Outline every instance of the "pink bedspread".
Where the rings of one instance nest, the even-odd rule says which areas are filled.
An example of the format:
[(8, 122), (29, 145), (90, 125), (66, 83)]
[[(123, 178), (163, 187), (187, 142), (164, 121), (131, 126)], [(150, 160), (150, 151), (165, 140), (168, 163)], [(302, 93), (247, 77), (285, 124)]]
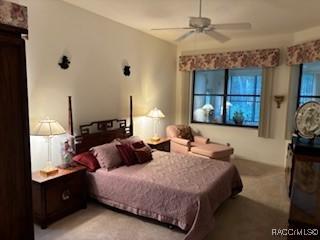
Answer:
[(99, 201), (108, 205), (134, 213), (138, 215), (144, 216), (175, 225), (188, 232), (184, 240), (200, 240), (204, 238), (213, 227), (214, 221), (214, 213), (221, 203), (234, 194), (239, 193), (242, 189), (242, 183), (238, 172), (234, 165), (228, 162), (206, 159), (193, 156), (155, 151), (153, 155), (154, 160), (149, 163), (127, 167), (125, 166), (109, 171), (102, 169), (97, 170), (97, 172), (88, 174), (90, 195)]

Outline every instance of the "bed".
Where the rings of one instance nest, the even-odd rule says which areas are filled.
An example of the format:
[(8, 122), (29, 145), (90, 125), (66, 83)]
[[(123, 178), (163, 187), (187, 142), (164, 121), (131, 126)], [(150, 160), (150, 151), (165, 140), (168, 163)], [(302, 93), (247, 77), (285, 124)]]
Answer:
[[(139, 215), (177, 226), (186, 232), (185, 240), (201, 240), (212, 230), (214, 223), (214, 213), (221, 204), (230, 197), (242, 191), (242, 182), (236, 167), (228, 162), (202, 158), (190, 155), (154, 151), (152, 155), (154, 159), (150, 162), (131, 166), (122, 166), (112, 170), (108, 170), (101, 168), (92, 173), (88, 173), (88, 188), (90, 196), (104, 204)], [(126, 120), (120, 120), (116, 119), (104, 121), (98, 121), (80, 126), (80, 135), (76, 137), (76, 153), (84, 152), (94, 146), (108, 142), (116, 138), (125, 138), (132, 135), (132, 99), (130, 105), (130, 126), (126, 126)], [(91, 132), (95, 125), (96, 131)]]

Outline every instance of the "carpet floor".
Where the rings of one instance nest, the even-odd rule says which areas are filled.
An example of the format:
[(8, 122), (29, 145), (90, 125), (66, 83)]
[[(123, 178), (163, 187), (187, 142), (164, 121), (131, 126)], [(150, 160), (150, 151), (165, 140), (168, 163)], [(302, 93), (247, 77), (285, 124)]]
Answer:
[[(234, 162), (238, 168), (244, 185), (244, 189), (242, 193), (234, 199), (229, 199), (220, 207), (216, 213), (216, 218), (215, 227), (212, 231), (204, 240), (267, 240), (273, 239), (272, 232), (272, 228), (284, 228), (287, 226), (289, 203), (285, 181), (285, 175), (283, 169), (249, 161), (236, 159)], [(138, 217), (108, 208), (95, 202), (89, 202), (87, 209), (81, 210), (62, 219), (54, 223), (44, 230), (42, 230), (35, 224), (35, 232), (36, 240), (51, 240), (55, 239), (64, 240), (160, 240), (183, 240), (185, 234), (177, 229), (169, 229), (166, 225), (160, 224), (154, 221)], [(281, 239), (279, 236), (275, 239)]]

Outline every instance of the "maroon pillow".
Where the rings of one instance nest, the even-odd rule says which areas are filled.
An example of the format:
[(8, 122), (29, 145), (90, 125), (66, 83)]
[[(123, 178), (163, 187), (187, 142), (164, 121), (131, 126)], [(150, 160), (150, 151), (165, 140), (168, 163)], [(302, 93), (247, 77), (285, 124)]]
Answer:
[(138, 160), (133, 150), (130, 146), (131, 145), (126, 144), (122, 144), (120, 145), (116, 145), (117, 148), (121, 157), (123, 162), (128, 166), (130, 166), (135, 164), (139, 161)]
[(144, 144), (143, 141), (141, 141), (132, 144), (133, 149), (138, 162), (141, 163), (145, 163), (151, 161), (153, 159), (152, 156), (152, 152), (149, 147)]
[(142, 141), (135, 142), (130, 145), (134, 148), (138, 148), (147, 147), (152, 153), (152, 148), (147, 144), (145, 144), (145, 142), (141, 140)]
[[(135, 136), (131, 136), (131, 137), (123, 139), (119, 139), (119, 143), (120, 142), (123, 144), (128, 144), (129, 146), (133, 146), (135, 148), (140, 148), (144, 146), (147, 146), (150, 150), (150, 151), (152, 150), (150, 146), (144, 143), (139, 137)], [(137, 144), (139, 145), (136, 145)]]
[(135, 149), (142, 148), (146, 146), (143, 141), (138, 141), (131, 144), (131, 146)]
[(95, 171), (100, 168), (100, 166), (96, 158), (89, 152), (86, 152), (79, 154), (75, 156), (71, 159), (74, 159), (72, 160), (86, 167), (88, 171), (94, 172)]

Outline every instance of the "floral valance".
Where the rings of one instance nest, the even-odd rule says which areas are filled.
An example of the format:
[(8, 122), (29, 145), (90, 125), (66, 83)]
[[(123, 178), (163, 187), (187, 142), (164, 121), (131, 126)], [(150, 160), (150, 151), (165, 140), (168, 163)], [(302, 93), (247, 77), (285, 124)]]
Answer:
[(27, 14), (27, 7), (17, 4), (2, 0), (0, 0), (0, 24), (3, 24), (21, 28), (26, 29), (28, 28), (28, 24), (27, 19), (28, 19)]
[(288, 48), (288, 57), (287, 61), (288, 65), (292, 65), (306, 63), (310, 62), (319, 61), (320, 59), (320, 40), (314, 40), (316, 41), (312, 41), (301, 44), (295, 45)]
[(279, 65), (280, 53), (280, 49), (258, 49), (260, 50), (243, 51), (231, 52), (219, 53), (207, 54), (195, 55), (179, 56), (179, 70), (182, 71), (205, 70), (224, 69), (238, 68), (259, 67), (274, 67)]

